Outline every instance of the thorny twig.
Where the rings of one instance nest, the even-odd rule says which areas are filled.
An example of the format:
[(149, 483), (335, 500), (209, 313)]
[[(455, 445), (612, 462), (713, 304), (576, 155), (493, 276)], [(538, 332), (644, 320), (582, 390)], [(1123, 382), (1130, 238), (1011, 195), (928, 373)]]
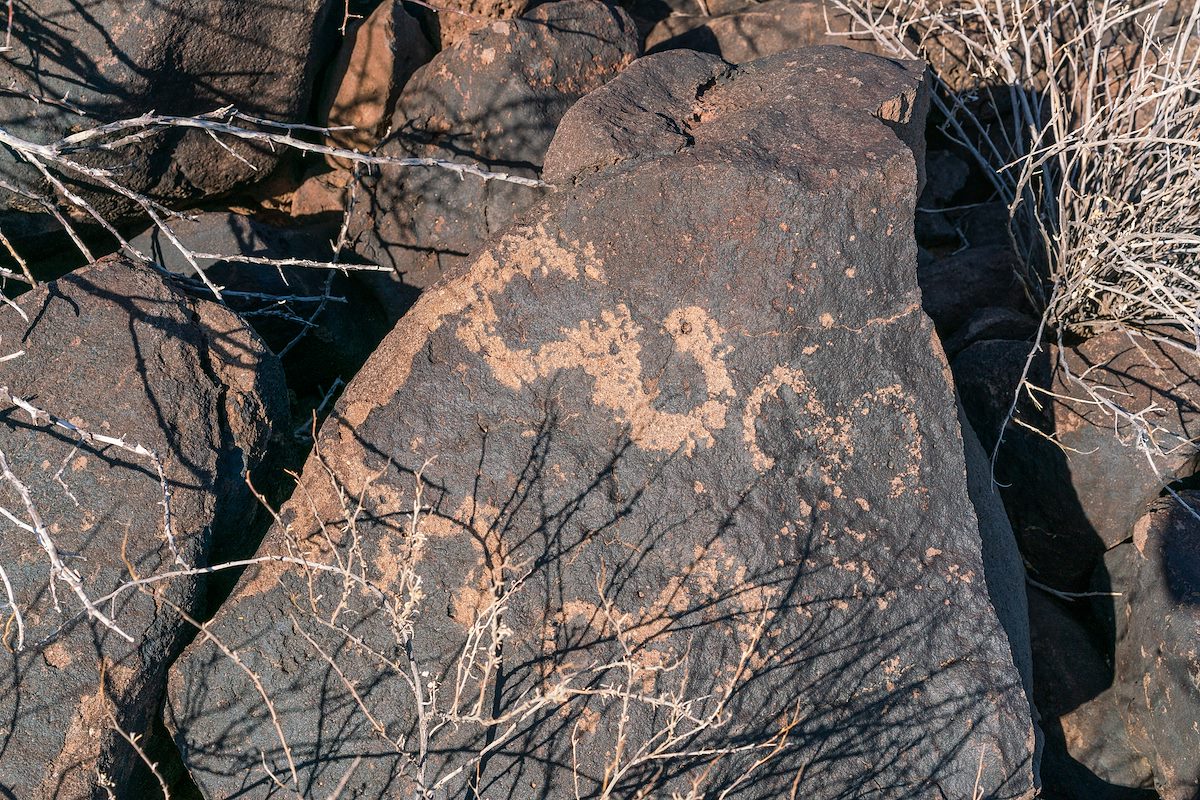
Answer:
[(12, 393), (7, 386), (0, 385), (0, 400), (20, 409), (29, 415), (32, 425), (61, 428), (69, 433), (76, 439), (98, 448), (114, 447), (151, 462), (159, 481), (162, 497), (160, 504), (163, 510), (163, 535), (172, 553), (176, 564), (185, 568), (189, 566), (180, 553), (174, 533), (171, 502), (171, 493), (161, 458), (152, 450), (139, 443), (130, 445), (121, 437), (98, 434), (38, 407)]

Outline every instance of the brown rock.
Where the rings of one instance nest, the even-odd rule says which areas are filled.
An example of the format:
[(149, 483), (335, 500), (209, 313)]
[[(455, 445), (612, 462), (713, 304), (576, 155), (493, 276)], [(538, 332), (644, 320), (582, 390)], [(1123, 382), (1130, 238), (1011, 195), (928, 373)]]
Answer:
[(677, 49), (689, 49), (712, 53), (732, 63), (739, 63), (801, 47), (826, 44), (840, 45), (867, 52), (886, 55), (873, 39), (837, 35), (838, 31), (848, 31), (851, 27), (849, 18), (828, 7), (824, 0), (769, 0), (761, 3), (753, 3), (724, 15), (672, 15), (661, 21), (648, 33), (645, 45), (648, 53)]
[(1191, 491), (1160, 499), (1132, 528), (1132, 540), (1108, 551), (1104, 559), (1106, 570), (1102, 587), (1120, 593), (1111, 603), (1116, 646), (1114, 694), (1128, 737), (1130, 757), (1140, 756), (1151, 766), (1154, 786), (1164, 800), (1194, 800), (1200, 783), (1200, 530), (1200, 492)]
[[(7, 796), (45, 800), (89, 800), (105, 796), (100, 783), (106, 778), (118, 799), (152, 796), (140, 759), (116, 731), (146, 735), (163, 696), (167, 668), (194, 631), (178, 614), (204, 615), (204, 579), (193, 575), (124, 593), (111, 602), (100, 600), (135, 573), (141, 577), (207, 563), (215, 551), (246, 553), (258, 507), (244, 481), (244, 472), (262, 466), (275, 425), (286, 426), (286, 395), (278, 363), (240, 318), (216, 304), (187, 298), (151, 272), (112, 257), (27, 293), (18, 300), (29, 322), (7, 306), (0, 307), (0, 335), (5, 353), (21, 348), (26, 354), (2, 364), (5, 390), (92, 432), (150, 448), (159, 458), (171, 491), (171, 526), (179, 561), (168, 542), (161, 487), (154, 462), (116, 447), (79, 442), (65, 427), (30, 423), (29, 415), (6, 402), (0, 444), (13, 472), (26, 487), (51, 539), (96, 603), (134, 642), (81, 614), (83, 605), (63, 580), (52, 580), (49, 558), (30, 533), (8, 519), (0, 519), (0, 559), (25, 618), (24, 649), (18, 650), (16, 621), (3, 594), (5, 659), (0, 670), (0, 785)], [(0, 480), (0, 505), (27, 525), (31, 517), (11, 482)]]
[(437, 10), (437, 19), (441, 48), (446, 49), (452, 47), (464, 40), (471, 34), (487, 27), (496, 21), (511, 19), (525, 13), (534, 3), (530, 0), (450, 0), (434, 4)]
[[(1167, 483), (1195, 474), (1200, 420), (1200, 360), (1175, 330), (1161, 328), (1151, 332), (1109, 332), (1066, 350), (1037, 353), (1032, 363), (1031, 381), (1043, 390), (1036, 393), (1038, 407), (1023, 393), (1017, 417), (1040, 433), (1010, 424), (997, 460), (997, 477), (1004, 491), (1006, 506), (1034, 577), (1061, 590), (1084, 590), (1100, 556), (1129, 537), (1130, 530)], [(1032, 348), (1028, 342), (976, 342), (955, 359), (955, 373), (967, 412), (987, 449), (992, 450)], [(1114, 416), (1113, 409), (1142, 416), (1141, 427)], [(1100, 399), (1090, 398), (1077, 379), (1084, 374)]]
[[(247, 577), (210, 627), (268, 687), (302, 787), (323, 795), (357, 762), (352, 790), (367, 796), (416, 796), (435, 782), (446, 796), (646, 796), (847, 797), (876, 786), (881, 797), (970, 796), (985, 752), (978, 789), (988, 796), (1029, 799), (1036, 790), (1036, 729), (1019, 664), (1029, 641), (1002, 619), (1025, 619), (1022, 579), (1000, 542), (981, 542), (1003, 528), (993, 504), (985, 526), (971, 501), (968, 464), (947, 366), (919, 300), (911, 221), (918, 185), (915, 155), (891, 125), (922, 127), (922, 68), (825, 47), (730, 67), (713, 56), (681, 51), (646, 58), (571, 110), (557, 134), (546, 171), (578, 177), (489, 244), (465, 270), (428, 289), (346, 390), (265, 553), (301, 553), (314, 565), (350, 558), (370, 586), (312, 569), (265, 565)], [(260, 765), (291, 781), (276, 732), (242, 670), (199, 642), (175, 668), (170, 703), (185, 759), (206, 794), (263, 797), (276, 792)]]
[[(1061, 775), (1054, 776), (1055, 783), (1065, 783), (1064, 795), (1081, 800), (1094, 797), (1110, 800), (1156, 799), (1158, 795), (1153, 792), (1153, 772), (1150, 763), (1132, 749), (1119, 708), (1119, 701), (1114, 689), (1110, 688), (1066, 714), (1058, 721), (1056, 735), (1048, 736), (1047, 759), (1062, 764)], [(1063, 752), (1052, 752), (1052, 747)]]
[[(0, 117), (7, 132), (34, 142), (54, 142), (73, 132), (155, 111), (160, 114), (190, 116), (232, 105), (252, 116), (287, 122), (305, 122), (318, 69), (333, 46), (336, 27), (329, 18), (330, 0), (296, 0), (284, 3), (263, 3), (256, 0), (136, 0), (82, 4), (73, 0), (40, 0), (14, 5), (11, 48), (0, 62), (0, 84), (7, 88), (0, 100)], [(76, 155), (92, 166), (113, 168), (126, 187), (166, 202), (189, 202), (225, 192), (265, 177), (278, 162), (279, 148), (242, 141), (214, 141), (206, 131), (176, 129), (112, 151)], [(47, 193), (41, 174), (6, 148), (0, 154), (0, 177), (15, 185)], [(112, 192), (81, 182), (77, 188), (100, 212), (114, 219), (141, 213), (134, 204)], [(40, 205), (7, 191), (0, 193), (0, 211), (45, 212)], [(78, 175), (66, 175), (68, 182), (77, 182)]]
[(295, 191), (291, 199), (290, 212), (293, 217), (302, 218), (334, 213), (341, 215), (345, 211), (348, 200), (348, 185), (352, 179), (352, 173), (348, 170), (336, 169), (329, 172), (322, 172), (306, 178)]
[(413, 73), (433, 56), (434, 50), (425, 37), (417, 21), (405, 11), (400, 0), (385, 0), (374, 12), (349, 30), (326, 82), (323, 101), (318, 114), (319, 124), (330, 127), (353, 126), (354, 130), (333, 132), (329, 137), (337, 146), (364, 151), (374, 148), (385, 134), (401, 90)]
[[(1193, 342), (1174, 329), (1162, 328), (1145, 332), (1109, 332), (1064, 351), (1052, 388), (1059, 397), (1053, 404), (1055, 438), (1065, 447), (1072, 483), (1088, 522), (1109, 549), (1125, 539), (1165, 484), (1195, 473), (1200, 446), (1200, 362)], [(1103, 399), (1127, 413), (1141, 415), (1146, 425), (1140, 429), (1099, 406), (1068, 376), (1085, 377)], [(1141, 440), (1151, 436), (1153, 444)]]

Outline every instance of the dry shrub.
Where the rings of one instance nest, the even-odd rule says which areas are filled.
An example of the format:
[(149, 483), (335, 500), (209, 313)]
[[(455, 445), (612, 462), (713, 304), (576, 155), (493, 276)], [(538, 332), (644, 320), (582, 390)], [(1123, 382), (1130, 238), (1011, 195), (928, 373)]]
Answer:
[[(933, 66), (935, 97), (949, 139), (974, 157), (1009, 210), (1012, 241), (1024, 266), (1021, 276), (1034, 307), (1042, 313), (1042, 326), (1029, 363), (1048, 341), (1063, 347), (1071, 339), (1108, 331), (1173, 326), (1185, 335), (1168, 343), (1200, 353), (1200, 2), (1196, 0), (1070, 0), (829, 0), (831, 7), (852, 17), (856, 34), (869, 34), (898, 57), (926, 57)], [(1160, 439), (1177, 439), (1177, 432), (1162, 431), (1145, 409), (1126, 408), (1121, 398), (1068, 369), (1060, 358), (1057, 366), (1082, 400), (1105, 410), (1117, 427), (1131, 426), (1137, 433), (1126, 442), (1143, 450), (1152, 464)]]

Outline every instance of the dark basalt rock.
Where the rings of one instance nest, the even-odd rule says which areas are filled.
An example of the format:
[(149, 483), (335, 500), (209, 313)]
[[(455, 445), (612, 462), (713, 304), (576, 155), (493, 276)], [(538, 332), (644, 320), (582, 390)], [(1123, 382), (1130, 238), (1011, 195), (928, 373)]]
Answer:
[[(194, 632), (177, 610), (199, 618), (205, 613), (204, 580), (194, 575), (127, 592), (111, 603), (99, 601), (133, 573), (144, 576), (180, 568), (166, 537), (161, 485), (153, 462), (112, 446), (98, 447), (79, 442), (63, 428), (31, 424), (28, 414), (5, 402), (0, 443), (14, 474), (23, 482), (68, 568), (76, 572), (98, 606), (135, 640), (131, 645), (108, 628), (80, 616), (82, 606), (66, 583), (57, 580), (58, 613), (50, 587), (51, 564), (32, 533), (0, 518), (0, 558), (25, 617), (24, 650), (17, 651), (16, 627), (5, 597), (0, 690), (0, 793), (7, 797), (73, 800), (107, 797), (97, 772), (104, 774), (117, 798), (146, 798), (152, 791), (136, 779), (142, 762), (115, 729), (143, 736), (161, 705), (168, 666)], [(240, 318), (216, 304), (187, 298), (153, 273), (115, 258), (105, 260), (23, 295), (18, 301), (28, 323), (12, 307), (0, 306), (0, 346), (5, 354), (20, 349), (26, 354), (3, 364), (2, 383), (9, 392), (92, 432), (143, 445), (159, 455), (171, 493), (171, 522), (180, 562), (202, 567), (218, 549), (227, 554), (255, 545), (245, 540), (257, 513), (257, 504), (244, 481), (244, 471), (257, 469), (269, 456), (270, 437), (278, 424), (286, 429), (286, 403), (280, 366)], [(26, 508), (10, 481), (0, 481), (0, 505), (27, 522)]]
[(989, 306), (999, 306), (1018, 312), (1024, 311), (1027, 306), (1024, 289), (1018, 277), (1020, 266), (1016, 256), (1008, 247), (990, 246), (969, 249), (924, 265), (918, 272), (925, 310), (933, 320), (941, 336), (946, 339), (959, 330), (979, 309)]
[[(520, 19), (495, 22), (443, 51), (415, 74), (402, 93), (392, 122), (393, 135), (380, 146), (380, 154), (395, 157), (428, 157), (473, 163), (525, 177), (538, 177), (546, 149), (563, 114), (579, 98), (608, 81), (638, 55), (639, 45), (631, 19), (620, 9), (595, 0), (569, 0), (542, 5)], [(369, 261), (396, 269), (396, 280), (421, 289), (431, 284), (450, 268), (463, 263), (489, 236), (501, 231), (545, 193), (543, 189), (475, 178), (436, 168), (387, 169), (363, 179), (351, 214), (350, 229), (356, 251)], [(387, 284), (379, 288), (385, 298), (390, 294)]]
[(1039, 321), (1023, 313), (1009, 308), (994, 306), (984, 306), (970, 315), (954, 333), (942, 341), (948, 358), (953, 359), (961, 352), (971, 345), (979, 341), (1001, 340), (1029, 342), (1030, 349), (1039, 329)]
[(1114, 693), (1132, 753), (1144, 758), (1152, 769), (1154, 786), (1164, 800), (1194, 800), (1200, 785), (1200, 606), (1200, 492), (1189, 491), (1159, 500), (1133, 527), (1132, 540), (1106, 552), (1098, 588), (1121, 593), (1101, 606), (1109, 613), (1116, 644)]
[[(193, 116), (233, 105), (246, 114), (279, 121), (304, 122), (318, 71), (334, 44), (337, 26), (329, 14), (331, 0), (296, 0), (286, 3), (263, 3), (256, 0), (135, 0), (81, 4), (75, 0), (41, 0), (14, 5), (11, 46), (0, 64), (0, 128), (33, 142), (50, 143), (103, 122), (136, 117), (151, 111), (166, 115)], [(75, 155), (91, 166), (110, 168), (126, 187), (165, 202), (187, 202), (222, 193), (265, 176), (280, 158), (278, 148), (238, 141), (218, 143), (202, 130), (180, 131), (159, 134), (117, 151)], [(6, 149), (0, 153), (0, 176), (11, 183), (52, 195), (35, 169)], [(129, 200), (81, 181), (76, 189), (112, 221), (139, 211)], [(8, 231), (31, 227), (7, 211), (45, 212), (41, 206), (7, 191), (0, 198), (0, 217)], [(65, 175), (69, 183), (80, 176)]]
[[(1196, 469), (1200, 390), (1193, 376), (1200, 375), (1200, 362), (1177, 332), (1164, 328), (1147, 332), (1108, 332), (1060, 352), (1056, 348), (1037, 355), (1031, 364), (1031, 382), (1044, 390), (1035, 393), (1040, 410), (1024, 392), (1016, 412), (1026, 427), (1010, 424), (997, 459), (997, 476), (1003, 489), (1007, 509), (1035, 578), (1062, 590), (1084, 590), (1102, 553), (1128, 538), (1133, 525), (1169, 482), (1191, 476)], [(991, 341), (968, 346), (955, 360), (955, 372), (966, 410), (986, 449), (993, 450), (1032, 347), (1029, 342)], [(1140, 429), (1088, 396), (1077, 379), (1085, 375), (1100, 397), (1129, 414), (1140, 414), (1145, 423)]]
[(769, 0), (760, 3), (753, 2), (724, 14), (674, 14), (663, 19), (647, 34), (646, 49), (651, 53), (677, 49), (686, 49), (715, 54), (732, 63), (741, 63), (802, 47), (817, 45), (842, 45), (882, 55), (884, 51), (869, 37), (843, 35), (853, 27), (850, 18), (827, 5), (823, 0)]
[[(451, 797), (671, 796), (672, 791), (759, 798), (856, 796), (868, 785), (881, 797), (1032, 797), (1036, 789), (1036, 730), (1026, 689), (1023, 584), (994, 501), (981, 522), (967, 480), (969, 463), (948, 368), (920, 302), (911, 222), (919, 181), (910, 141), (924, 126), (923, 68), (831, 48), (803, 50), (733, 68), (714, 57), (679, 51), (643, 59), (564, 117), (545, 170), (573, 182), (488, 246), (471, 264), (426, 292), (350, 385), (323, 431), (294, 498), (259, 553), (303, 558), (309, 566), (269, 562), (250, 570), (209, 631), (238, 650), (244, 670), (211, 645), (197, 641), (173, 670), (170, 707), (175, 733), (196, 783), (210, 796), (268, 797), (278, 790), (261, 766), (290, 783), (312, 794), (325, 795), (343, 780), (350, 796), (418, 796), (425, 786)], [(269, 716), (248, 674), (260, 679), (276, 713)], [(351, 578), (327, 570), (341, 558)]]
[[(231, 308), (245, 313), (249, 323), (274, 353), (290, 348), (282, 360), (290, 388), (303, 403), (318, 402), (338, 378), (347, 383), (394, 324), (395, 318), (381, 307), (358, 271), (344, 272), (320, 268), (247, 263), (227, 260), (199, 259), (198, 263), (212, 282), (226, 289), (225, 301)], [(172, 232), (195, 253), (283, 260), (290, 259), (329, 263), (341, 224), (337, 221), (284, 227), (231, 212), (203, 212), (188, 220), (171, 221)], [(194, 275), (194, 268), (157, 226), (132, 239), (131, 244), (169, 270), (184, 275)], [(271, 298), (318, 298), (327, 292), (336, 300), (331, 300), (312, 319), (320, 304), (306, 300), (272, 304)], [(297, 344), (292, 343), (306, 328), (296, 318), (313, 321)]]

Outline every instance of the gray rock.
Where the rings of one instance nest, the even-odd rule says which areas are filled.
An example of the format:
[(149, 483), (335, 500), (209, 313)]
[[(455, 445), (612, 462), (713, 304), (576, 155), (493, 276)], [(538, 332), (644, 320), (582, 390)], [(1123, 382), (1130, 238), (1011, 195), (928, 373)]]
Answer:
[[(81, 616), (82, 604), (62, 580), (54, 581), (61, 613), (55, 610), (49, 559), (30, 532), (0, 518), (0, 559), (24, 614), (26, 648), (16, 653), (16, 623), (4, 598), (4, 655), (0, 671), (0, 795), (36, 800), (105, 798), (98, 772), (108, 779), (118, 799), (151, 797), (150, 785), (140, 783), (141, 760), (119, 734), (146, 735), (163, 699), (167, 668), (194, 632), (180, 614), (205, 615), (204, 580), (194, 575), (124, 593), (112, 603), (98, 601), (135, 573), (144, 576), (180, 568), (166, 538), (162, 490), (153, 461), (114, 447), (80, 443), (63, 428), (31, 424), (28, 415), (5, 402), (0, 443), (14, 474), (24, 483), (58, 550), (100, 607), (134, 642), (128, 643), (111, 630)], [(181, 561), (201, 567), (218, 553), (246, 552), (258, 507), (243, 478), (269, 460), (271, 434), (287, 426), (285, 391), (278, 363), (240, 318), (214, 303), (189, 299), (153, 273), (117, 259), (106, 259), (20, 297), (29, 323), (8, 306), (0, 306), (0, 340), (5, 353), (21, 348), (26, 355), (3, 364), (3, 384), (14, 395), (97, 433), (145, 446), (158, 455), (171, 490), (171, 525)], [(29, 514), (11, 482), (0, 480), (0, 505), (28, 524)]]
[(997, 340), (1022, 341), (1029, 342), (1031, 346), (1038, 329), (1038, 321), (1024, 313), (1010, 308), (991, 306), (985, 306), (972, 313), (955, 332), (942, 342), (948, 358), (953, 359), (966, 348), (978, 341)]
[[(302, 792), (325, 795), (346, 776), (351, 796), (406, 796), (434, 784), (446, 796), (541, 797), (733, 792), (742, 797), (843, 797), (874, 786), (881, 797), (971, 796), (982, 753), (985, 796), (1028, 799), (1036, 790), (1035, 724), (1019, 667), (1028, 643), (1017, 641), (1023, 587), (1000, 543), (988, 554), (980, 537), (993, 535), (972, 506), (952, 380), (920, 301), (910, 223), (918, 186), (914, 153), (891, 126), (922, 126), (922, 69), (831, 48), (798, 51), (731, 69), (714, 57), (678, 51), (644, 59), (566, 115), (546, 170), (580, 177), (483, 250), (467, 269), (427, 291), (354, 380), (324, 429), (296, 494), (259, 553), (301, 555), (315, 566), (353, 557), (351, 583), (320, 568), (267, 562), (248, 573), (210, 630), (234, 647), (274, 701), (278, 731), (244, 671), (207, 643), (195, 644), (173, 670), (170, 710), (186, 763), (205, 794), (264, 797), (277, 791), (260, 766), (293, 780), (277, 732), (288, 742)], [(680, 148), (664, 148), (662, 113), (691, 136)], [(606, 166), (591, 156), (623, 153)]]
[(970, 173), (970, 166), (952, 152), (945, 150), (932, 150), (927, 154), (926, 165), (928, 181), (919, 201), (920, 207), (943, 207), (950, 204), (955, 196), (966, 186)]
[[(154, 111), (167, 115), (193, 116), (231, 105), (252, 116), (282, 121), (305, 121), (316, 75), (333, 42), (337, 26), (329, 16), (330, 0), (307, 0), (266, 4), (252, 0), (136, 0), (82, 4), (71, 0), (42, 0), (16, 4), (11, 49), (0, 63), (0, 82), (7, 90), (0, 98), (0, 128), (33, 142), (50, 143), (76, 131)], [(278, 161), (279, 151), (258, 143), (224, 142), (242, 159), (238, 159), (202, 130), (159, 134), (113, 152), (79, 155), (90, 166), (111, 168), (126, 187), (165, 202), (182, 203), (220, 194), (265, 176)], [(65, 176), (102, 213), (114, 220), (134, 214), (136, 206), (111, 192), (95, 190), (77, 175)], [(0, 178), (45, 193), (41, 176), (7, 149), (0, 153)], [(0, 211), (45, 211), (35, 203), (3, 191)], [(20, 219), (4, 213), (5, 226)]]

